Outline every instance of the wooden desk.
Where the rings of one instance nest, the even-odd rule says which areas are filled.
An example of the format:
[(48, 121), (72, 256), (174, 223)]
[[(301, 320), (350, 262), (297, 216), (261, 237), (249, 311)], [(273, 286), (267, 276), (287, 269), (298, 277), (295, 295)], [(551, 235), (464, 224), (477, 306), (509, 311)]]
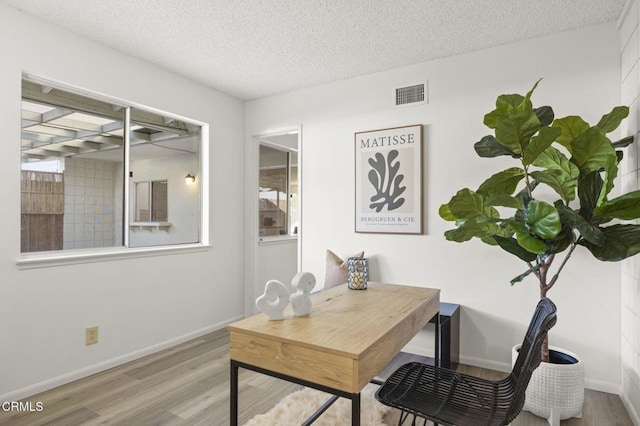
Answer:
[(439, 290), (433, 289), (369, 282), (367, 291), (349, 290), (346, 284), (312, 295), (313, 306), (310, 315), (302, 317), (294, 317), (289, 306), (285, 312), (285, 319), (281, 321), (269, 321), (264, 314), (259, 314), (229, 325), (231, 370), (231, 425), (237, 425), (238, 403), (238, 368), (242, 367), (267, 374), (347, 398), (352, 399), (352, 425), (360, 425), (360, 391), (402, 348), (406, 343), (439, 312)]

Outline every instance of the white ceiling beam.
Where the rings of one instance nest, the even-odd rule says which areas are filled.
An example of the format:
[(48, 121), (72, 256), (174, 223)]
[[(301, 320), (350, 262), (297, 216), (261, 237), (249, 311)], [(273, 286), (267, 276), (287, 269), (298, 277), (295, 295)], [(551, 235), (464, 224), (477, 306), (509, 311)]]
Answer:
[(74, 113), (74, 111), (69, 109), (63, 108), (58, 108), (41, 114), (41, 122), (44, 123), (50, 122), (69, 115)]

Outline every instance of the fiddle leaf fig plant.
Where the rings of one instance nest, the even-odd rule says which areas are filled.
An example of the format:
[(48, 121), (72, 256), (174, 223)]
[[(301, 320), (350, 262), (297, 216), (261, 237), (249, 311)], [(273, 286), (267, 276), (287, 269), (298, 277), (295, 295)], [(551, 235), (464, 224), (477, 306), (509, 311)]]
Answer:
[[(619, 261), (640, 252), (640, 225), (621, 222), (640, 218), (640, 191), (634, 191), (610, 199), (622, 154), (620, 149), (634, 142), (633, 136), (613, 142), (606, 136), (615, 130), (629, 113), (628, 106), (617, 106), (592, 126), (579, 116), (569, 116), (556, 119), (550, 106), (534, 107), (531, 98), (540, 79), (526, 95), (504, 94), (497, 97), (495, 109), (484, 116), (484, 124), (495, 132), (480, 139), (474, 146), (476, 153), (482, 158), (512, 157), (516, 165), (488, 177), (474, 190), (466, 188), (460, 190), (438, 210), (441, 218), (455, 223), (455, 228), (445, 231), (446, 240), (464, 242), (475, 238), (512, 254), (525, 263), (525, 271), (511, 280), (512, 285), (532, 275), (539, 281), (540, 297), (546, 297), (576, 248), (582, 246), (600, 261)], [(548, 341), (543, 346), (543, 360), (548, 362)]]

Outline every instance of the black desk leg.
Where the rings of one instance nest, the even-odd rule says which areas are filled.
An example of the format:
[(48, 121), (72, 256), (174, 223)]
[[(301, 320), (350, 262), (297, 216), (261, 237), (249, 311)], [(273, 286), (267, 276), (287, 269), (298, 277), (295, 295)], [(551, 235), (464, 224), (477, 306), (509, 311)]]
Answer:
[(238, 375), (239, 367), (235, 361), (231, 359), (230, 364), (230, 426), (238, 426)]
[(360, 426), (360, 412), (361, 406), (360, 401), (361, 403), (360, 393), (357, 393), (352, 395), (352, 426)]
[(435, 329), (434, 336), (435, 334), (434, 351), (434, 366), (439, 367), (441, 366), (441, 354), (440, 350), (441, 338), (441, 319), (439, 313), (435, 315)]

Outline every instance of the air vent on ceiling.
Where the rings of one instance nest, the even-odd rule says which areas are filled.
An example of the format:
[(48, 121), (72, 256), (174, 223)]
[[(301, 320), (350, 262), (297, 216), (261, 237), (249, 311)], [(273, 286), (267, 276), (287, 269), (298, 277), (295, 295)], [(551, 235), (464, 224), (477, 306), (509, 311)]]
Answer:
[(425, 101), (425, 84), (419, 84), (417, 85), (409, 86), (396, 89), (396, 96), (395, 105), (403, 105)]

